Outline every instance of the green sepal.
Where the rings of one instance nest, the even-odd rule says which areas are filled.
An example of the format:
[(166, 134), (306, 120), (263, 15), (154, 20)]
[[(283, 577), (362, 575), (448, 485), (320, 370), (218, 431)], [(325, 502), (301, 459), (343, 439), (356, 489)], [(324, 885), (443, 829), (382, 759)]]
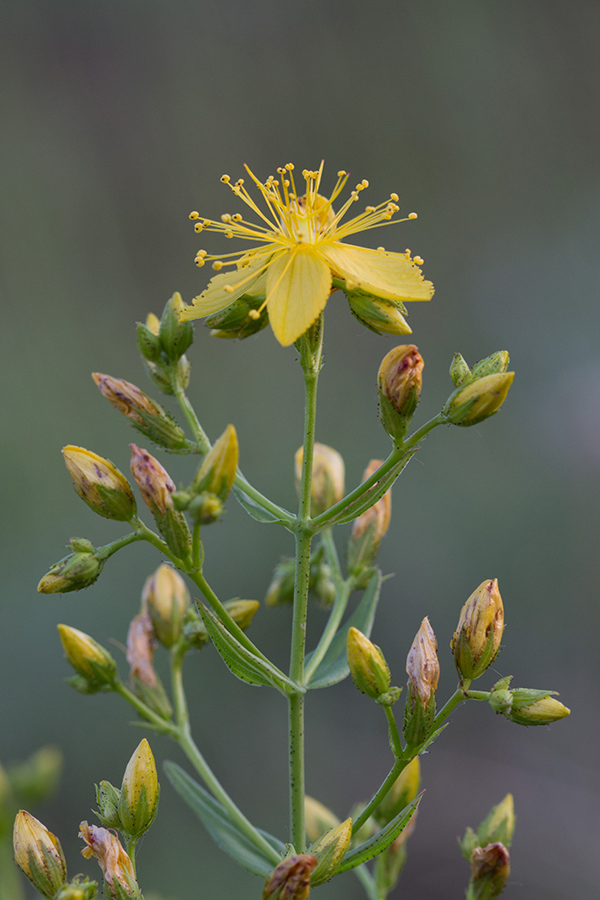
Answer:
[(392, 686), (385, 692), (381, 694), (376, 698), (376, 702), (383, 707), (391, 707), (396, 703), (400, 696), (403, 689), (399, 687)]
[(458, 352), (454, 354), (450, 369), (450, 376), (456, 388), (465, 386), (471, 379), (471, 371), (463, 356)]
[(44, 860), (46, 872), (37, 864), (35, 851), (30, 846), (28, 854), (28, 871), (26, 875), (39, 893), (49, 900), (53, 898), (58, 889), (66, 882), (66, 864), (60, 844), (55, 850), (59, 853), (60, 862), (42, 843), (38, 843), (38, 849)]
[(236, 338), (242, 340), (258, 332), (267, 326), (269, 321), (266, 305), (257, 319), (251, 318), (249, 314), (250, 310), (258, 310), (264, 303), (264, 297), (253, 297), (245, 293), (225, 309), (206, 318), (204, 325), (213, 331), (213, 336), (225, 338)]
[(159, 339), (166, 358), (171, 363), (177, 362), (191, 345), (194, 339), (194, 330), (191, 321), (180, 321), (177, 310), (183, 308), (183, 302), (180, 294), (176, 292), (166, 303), (160, 320)]
[[(350, 672), (347, 657), (347, 640), (350, 627), (355, 627), (367, 637), (370, 636), (381, 589), (382, 579), (381, 574), (378, 570), (374, 570), (370, 577), (363, 597), (353, 613), (339, 629), (333, 639), (325, 655), (310, 678), (307, 685), (309, 689), (314, 689), (328, 687), (345, 679)], [(306, 657), (305, 666), (309, 664), (314, 653), (310, 652)]]
[(95, 814), (102, 824), (108, 828), (121, 829), (122, 825), (119, 813), (119, 801), (121, 792), (108, 781), (101, 781), (99, 785), (95, 785), (96, 801), (99, 808)]
[(311, 520), (311, 525), (315, 532), (323, 528), (350, 522), (374, 505), (387, 492), (418, 450), (418, 448), (413, 448), (405, 454), (364, 493), (348, 504), (346, 497), (328, 510)]
[(409, 823), (419, 804), (424, 792), (415, 799), (380, 831), (367, 841), (347, 853), (343, 859), (335, 874), (340, 874), (366, 862), (381, 854), (399, 835)]
[(436, 708), (435, 693), (432, 691), (427, 707), (424, 707), (418, 698), (413, 698), (409, 691), (407, 697), (404, 712), (404, 718), (403, 733), (406, 744), (412, 747), (419, 746), (427, 739), (435, 718)]
[(129, 807), (126, 803), (125, 796), (121, 791), (120, 806), (121, 830), (131, 838), (137, 839), (149, 830), (157, 816), (160, 793), (160, 785), (157, 785), (156, 794), (152, 806), (148, 800), (148, 792), (145, 784), (143, 784), (134, 808)]
[(65, 884), (54, 896), (53, 900), (92, 900), (98, 895), (98, 883), (87, 878), (79, 873), (69, 884)]
[(207, 630), (217, 650), (225, 663), (232, 673), (241, 680), (256, 686), (268, 685), (276, 688), (286, 695), (290, 693), (298, 693), (301, 689), (279, 669), (271, 663), (254, 654), (244, 646), (232, 635), (218, 618), (204, 605), (197, 601), (198, 607)]
[(462, 839), (458, 838), (458, 843), (464, 858), (469, 862), (473, 850), (480, 846), (477, 834), (470, 826), (467, 826), (465, 833)]
[(198, 817), (219, 847), (231, 856), (243, 867), (255, 875), (266, 877), (286, 854), (286, 846), (275, 837), (259, 829), (254, 828), (255, 832), (271, 846), (273, 852), (268, 855), (266, 847), (259, 847), (243, 832), (231, 818), (227, 810), (177, 764), (167, 761), (164, 765), (167, 776), (176, 791)]
[(168, 452), (180, 454), (187, 454), (197, 452), (197, 445), (187, 440), (183, 430), (171, 415), (157, 403), (161, 412), (161, 416), (151, 415), (140, 408), (136, 409), (136, 414), (143, 420), (142, 424), (129, 417), (129, 423), (137, 430), (156, 444)]
[(159, 362), (153, 362), (147, 359), (145, 359), (145, 366), (149, 376), (153, 383), (165, 394), (170, 395), (174, 394), (174, 372), (172, 366), (166, 366)]
[(137, 345), (140, 352), (145, 361), (158, 362), (161, 356), (161, 345), (159, 337), (152, 332), (144, 323), (137, 323), (136, 335)]

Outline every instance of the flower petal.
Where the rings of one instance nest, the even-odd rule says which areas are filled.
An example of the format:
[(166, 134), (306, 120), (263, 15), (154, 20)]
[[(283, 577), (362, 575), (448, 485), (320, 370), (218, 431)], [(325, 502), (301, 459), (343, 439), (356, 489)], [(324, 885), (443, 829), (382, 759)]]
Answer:
[(322, 254), (329, 261), (334, 274), (354, 282), (357, 287), (383, 299), (405, 301), (430, 300), (434, 291), (432, 283), (424, 280), (421, 272), (417, 265), (403, 254), (375, 250), (336, 242), (331, 244), (322, 244), (319, 248)]
[(184, 321), (207, 316), (225, 309), (245, 293), (255, 296), (255, 291), (260, 282), (264, 285), (263, 271), (265, 264), (265, 257), (261, 256), (260, 260), (253, 265), (244, 266), (240, 268), (221, 273), (213, 277), (204, 291), (192, 301), (192, 305), (184, 307), (180, 314), (180, 319)]
[(277, 339), (284, 347), (293, 343), (304, 333), (321, 313), (331, 292), (331, 272), (327, 264), (313, 247), (301, 245), (292, 251), (286, 251), (272, 261), (267, 271), (267, 306), (270, 324)]

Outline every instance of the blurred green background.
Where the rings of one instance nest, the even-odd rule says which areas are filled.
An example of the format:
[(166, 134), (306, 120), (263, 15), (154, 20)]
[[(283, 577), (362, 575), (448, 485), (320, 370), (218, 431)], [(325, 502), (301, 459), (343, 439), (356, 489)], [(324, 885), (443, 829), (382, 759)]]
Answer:
[[(496, 670), (523, 685), (557, 689), (574, 715), (552, 728), (519, 729), (478, 704), (461, 709), (422, 766), (426, 793), (398, 897), (459, 897), (469, 875), (455, 838), (511, 790), (519, 814), (507, 898), (557, 900), (596, 895), (599, 829), (598, 718), (600, 379), (599, 229), (600, 221), (600, 6), (596, 1), (454, 2), (230, 0), (4, 1), (0, 6), (0, 179), (3, 401), (0, 758), (5, 763), (52, 741), (67, 757), (63, 791), (38, 814), (63, 841), (72, 873), (95, 868), (78, 857), (77, 825), (93, 805), (93, 781), (117, 782), (143, 731), (129, 727), (130, 712), (112, 696), (81, 697), (69, 688), (55, 624), (65, 621), (105, 643), (123, 642), (144, 580), (160, 561), (149, 547), (130, 547), (111, 560), (98, 584), (81, 594), (36, 596), (35, 584), (74, 534), (102, 544), (124, 530), (93, 515), (74, 493), (59, 451), (68, 442), (94, 449), (127, 471), (132, 431), (98, 394), (88, 374), (96, 369), (149, 387), (134, 346), (134, 325), (178, 289), (188, 303), (207, 283), (192, 261), (199, 245), (187, 217), (191, 208), (213, 218), (234, 208), (219, 175), (238, 177), (245, 161), (263, 178), (288, 160), (301, 169), (326, 161), (324, 188), (331, 189), (338, 168), (369, 180), (368, 204), (398, 192), (402, 211), (418, 210), (419, 219), (389, 234), (387, 248), (419, 252), (437, 292), (431, 304), (412, 305), (410, 321), (425, 363), (425, 385), (417, 425), (437, 411), (451, 388), (447, 367), (457, 349), (471, 362), (506, 347), (517, 375), (507, 406), (496, 418), (473, 429), (439, 429), (426, 443), (395, 489), (393, 526), (381, 549), (381, 568), (390, 573), (374, 633), (401, 684), (407, 650), (423, 615), (428, 614), (439, 639), (443, 697), (456, 681), (448, 645), (461, 605), (483, 578), (499, 577), (508, 625)], [(211, 437), (235, 422), (245, 474), (282, 504), (293, 505), (292, 456), (301, 441), (301, 377), (293, 349), (280, 349), (269, 330), (243, 343), (213, 341), (200, 322), (192, 351), (192, 397)], [(254, 821), (284, 837), (287, 829), (285, 707), (278, 695), (236, 682), (209, 648), (186, 664), (196, 736), (218, 774)], [(388, 441), (377, 420), (375, 378), (380, 360), (395, 342), (361, 330), (338, 295), (328, 303), (318, 438), (344, 453), (349, 485), (356, 483), (368, 459), (387, 454)], [(308, 710), (308, 791), (342, 814), (377, 787), (390, 762), (383, 716), (352, 684), (311, 695)], [(138, 852), (142, 886), (174, 899), (258, 897), (262, 885), (225, 858), (165, 782), (160, 817)], [(289, 536), (252, 523), (232, 500), (226, 518), (206, 533), (207, 573), (221, 597), (262, 597), (279, 556), (293, 552)], [(263, 610), (253, 627), (253, 640), (285, 662), (290, 610)], [(363, 890), (350, 875), (318, 890), (324, 900), (359, 900)], [(182, 757), (163, 738), (150, 738), (158, 759)], [(190, 477), (186, 460), (166, 458), (175, 480)]]

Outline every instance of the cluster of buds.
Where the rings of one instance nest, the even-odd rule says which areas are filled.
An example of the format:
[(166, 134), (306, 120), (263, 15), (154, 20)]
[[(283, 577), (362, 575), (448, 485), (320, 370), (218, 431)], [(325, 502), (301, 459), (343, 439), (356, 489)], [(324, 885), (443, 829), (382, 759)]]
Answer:
[[(342, 456), (334, 448), (315, 442), (313, 452), (310, 504), (310, 513), (313, 518), (329, 509), (344, 497), (345, 467)], [(296, 451), (294, 462), (295, 481), (297, 493), (300, 497), (303, 463), (303, 447)]]
[(223, 513), (225, 501), (231, 490), (236, 476), (239, 454), (239, 448), (237, 434), (233, 424), (228, 426), (205, 457), (189, 489), (178, 491), (172, 498), (177, 510), (186, 510), (197, 524), (209, 524), (216, 521)]
[(460, 843), (461, 850), (471, 867), (471, 877), (467, 892), (467, 900), (493, 900), (502, 893), (510, 874), (510, 862), (509, 849), (512, 841), (515, 825), (514, 805), (512, 795), (508, 794), (501, 803), (494, 807), (479, 826), (476, 831), (469, 827)]
[(155, 761), (147, 740), (143, 739), (137, 747), (126, 768), (120, 790), (106, 781), (100, 782), (96, 789), (96, 797), (98, 805), (98, 817), (103, 825), (110, 828), (115, 828), (136, 840), (150, 828), (156, 817), (160, 792)]
[(497, 412), (504, 402), (514, 377), (514, 372), (507, 372), (509, 357), (507, 351), (499, 351), (477, 363), (471, 370), (460, 354), (455, 354), (450, 373), (456, 389), (444, 406), (443, 414), (447, 422), (460, 426), (469, 426), (476, 425)]
[[(374, 563), (380, 542), (387, 532), (391, 518), (391, 509), (392, 497), (390, 489), (372, 506), (354, 520), (352, 532), (347, 548), (347, 560), (349, 572), (357, 578)], [(382, 460), (371, 460), (363, 474), (362, 481), (364, 482), (374, 474), (382, 464)]]
[(405, 436), (420, 399), (424, 362), (415, 345), (400, 345), (390, 351), (381, 362), (378, 374), (379, 406), (379, 416), (383, 426), (395, 444), (401, 444)]
[(500, 680), (493, 687), (488, 701), (496, 713), (501, 714), (514, 723), (526, 726), (547, 725), (566, 717), (570, 714), (570, 709), (554, 698), (557, 692), (524, 688), (509, 689), (512, 676)]
[(439, 680), (440, 668), (437, 653), (437, 640), (427, 617), (423, 620), (407, 656), (406, 669), (408, 676), (408, 694), (404, 714), (404, 723), (403, 734), (408, 745), (419, 745), (429, 734), (435, 717), (436, 709), (435, 694)]
[(175, 484), (165, 469), (148, 451), (131, 444), (131, 470), (140, 491), (142, 498), (151, 512), (158, 528), (169, 548), (175, 556), (184, 559), (189, 555), (191, 540), (189, 529), (183, 513), (176, 509), (172, 496), (176, 490)]
[(189, 382), (190, 366), (184, 354), (193, 341), (193, 327), (190, 322), (181, 322), (179, 315), (184, 306), (180, 293), (175, 293), (166, 304), (160, 320), (153, 314), (149, 314), (145, 324), (139, 323), (137, 327), (137, 343), (151, 378), (164, 393), (171, 394), (178, 389), (185, 389)]
[(88, 635), (70, 626), (59, 624), (58, 629), (62, 645), (67, 659), (77, 674), (69, 679), (69, 683), (82, 693), (92, 693), (115, 690), (119, 680), (116, 662), (107, 650)]
[(502, 601), (498, 587), (497, 579), (485, 580), (470, 596), (462, 608), (457, 627), (450, 644), (461, 681), (470, 681), (482, 675), (495, 659), (499, 651), (504, 628), (504, 613)]
[(119, 410), (136, 429), (155, 443), (171, 452), (185, 451), (189, 446), (183, 430), (163, 407), (143, 392), (135, 384), (97, 372), (92, 374), (93, 379), (102, 394), (112, 406)]

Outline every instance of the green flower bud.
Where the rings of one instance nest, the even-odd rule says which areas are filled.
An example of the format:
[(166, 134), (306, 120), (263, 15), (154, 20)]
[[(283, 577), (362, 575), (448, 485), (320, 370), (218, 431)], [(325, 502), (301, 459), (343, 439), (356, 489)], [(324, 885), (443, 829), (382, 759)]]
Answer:
[(292, 603), (294, 595), (295, 573), (295, 561), (292, 559), (284, 559), (276, 567), (274, 571), (271, 583), (265, 596), (265, 602), (267, 606), (272, 607)]
[(160, 344), (168, 362), (173, 363), (180, 359), (193, 342), (194, 336), (193, 325), (188, 321), (181, 321), (179, 314), (183, 310), (184, 305), (180, 294), (176, 292), (166, 304), (160, 321), (159, 332)]
[(145, 394), (135, 385), (122, 379), (117, 379), (101, 373), (92, 373), (92, 377), (104, 397), (129, 420), (136, 429), (159, 445), (172, 452), (177, 452), (186, 448), (188, 443), (183, 431), (165, 409)]
[(471, 370), (461, 354), (457, 352), (454, 355), (450, 370), (450, 375), (453, 382), (456, 387), (459, 387), (471, 380)]
[(352, 819), (348, 818), (324, 834), (313, 844), (308, 849), (309, 854), (316, 858), (317, 864), (311, 876), (311, 884), (315, 886), (326, 882), (333, 876), (349, 845), (352, 835)]
[[(159, 322), (156, 316), (150, 313), (146, 324), (138, 323), (136, 333), (137, 346), (144, 360), (152, 362), (160, 361), (162, 349), (160, 341), (158, 336)], [(156, 331), (149, 327), (149, 322), (156, 327)]]
[(504, 613), (502, 601), (496, 579), (484, 581), (471, 595), (462, 608), (458, 624), (450, 645), (454, 656), (455, 663), (461, 679), (473, 680), (479, 677), (491, 664), (499, 652), (504, 626)]
[[(10, 787), (21, 800), (31, 804), (38, 804), (52, 796), (57, 790), (63, 763), (63, 757), (61, 751), (56, 747), (49, 745), (41, 748), (24, 762), (10, 767), (9, 771)], [(2, 791), (1, 784), (2, 780), (0, 774), (0, 808), (2, 804)]]
[(91, 881), (81, 875), (77, 875), (70, 884), (64, 885), (55, 896), (52, 900), (92, 900), (97, 896), (98, 890), (98, 886), (97, 882)]
[(478, 847), (474, 849), (471, 858), (471, 879), (467, 895), (470, 900), (493, 900), (502, 893), (510, 874), (510, 859), (508, 850), (501, 842), (489, 844), (485, 847)]
[(147, 609), (151, 619), (154, 632), (158, 640), (166, 647), (171, 647), (179, 638), (183, 625), (184, 618), (190, 603), (190, 595), (182, 578), (172, 567), (163, 563), (146, 581), (142, 594), (142, 606)]
[(366, 327), (378, 334), (401, 335), (411, 334), (412, 330), (402, 315), (406, 310), (403, 304), (391, 301), (387, 301), (358, 290), (346, 291), (346, 293), (351, 311), (357, 320)]
[(67, 659), (76, 671), (85, 681), (85, 685), (73, 682), (74, 686), (87, 692), (92, 693), (102, 690), (113, 689), (118, 680), (117, 665), (112, 656), (99, 644), (88, 635), (74, 628), (60, 623), (58, 627), (60, 637)]
[(190, 488), (196, 493), (207, 492), (214, 495), (223, 501), (227, 498), (233, 484), (237, 469), (239, 453), (237, 434), (233, 425), (229, 425), (205, 457)]
[(369, 640), (364, 634), (354, 627), (349, 627), (347, 641), (347, 655), (351, 675), (357, 688), (371, 698), (376, 699), (389, 690), (391, 681), (390, 670), (380, 649)]
[(122, 825), (119, 813), (119, 809), (120, 791), (107, 781), (101, 781), (99, 785), (95, 785), (96, 796), (96, 800), (98, 807), (96, 814), (103, 825), (109, 828), (121, 829)]
[(132, 837), (138, 838), (150, 828), (157, 814), (160, 787), (158, 783), (156, 765), (148, 741), (144, 738), (140, 743), (131, 758), (124, 773), (119, 802), (119, 816), (123, 829)]
[(383, 359), (378, 372), (379, 404), (379, 415), (383, 426), (394, 442), (398, 443), (403, 440), (419, 402), (422, 384), (422, 374), (424, 363), (415, 345), (400, 345), (389, 352)]
[(449, 423), (461, 426), (471, 426), (479, 423), (497, 412), (504, 402), (514, 378), (514, 371), (505, 373), (491, 374), (478, 379), (455, 391), (448, 400), (443, 411)]
[(79, 495), (95, 512), (104, 517), (120, 521), (130, 521), (136, 513), (136, 504), (131, 487), (120, 471), (108, 460), (84, 448), (68, 445), (62, 451), (67, 469), (73, 481), (75, 489)]
[[(315, 443), (313, 454), (311, 488), (311, 516), (315, 517), (330, 508), (342, 499), (344, 495), (345, 468), (343, 458), (335, 449), (323, 444)], [(295, 454), (295, 479), (297, 492), (300, 494), (303, 460), (303, 449), (301, 446)]]
[[(72, 539), (68, 544), (77, 551), (72, 553), (55, 563), (48, 572), (40, 581), (37, 587), (39, 593), (63, 593), (80, 590), (91, 586), (101, 574), (105, 560), (100, 558), (92, 544), (84, 539)], [(86, 549), (82, 548), (86, 545)]]
[(175, 509), (171, 495), (175, 492), (176, 486), (162, 465), (145, 450), (138, 447), (134, 444), (129, 444), (132, 451), (131, 469), (144, 501), (152, 513), (158, 528), (170, 549), (177, 557), (185, 559), (189, 554), (191, 543), (191, 536), (183, 513)]
[(20, 810), (15, 819), (13, 835), (14, 860), (42, 896), (51, 900), (67, 879), (66, 863), (60, 842), (41, 822), (24, 810)]
[(510, 359), (507, 351), (497, 351), (474, 365), (471, 372), (472, 379), (479, 379), (488, 375), (504, 373), (507, 371)]
[[(387, 532), (391, 518), (392, 493), (390, 489), (371, 507), (354, 520), (351, 538), (348, 544), (347, 553), (348, 567), (351, 574), (358, 575), (373, 564), (380, 542)], [(382, 464), (382, 460), (371, 460), (363, 475), (363, 482), (373, 475)]]

